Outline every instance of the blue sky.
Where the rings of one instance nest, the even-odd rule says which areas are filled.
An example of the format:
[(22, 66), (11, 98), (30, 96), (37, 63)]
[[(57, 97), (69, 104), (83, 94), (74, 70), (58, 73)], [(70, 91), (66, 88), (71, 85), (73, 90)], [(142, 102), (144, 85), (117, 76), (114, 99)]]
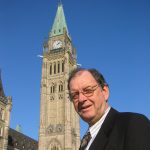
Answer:
[[(68, 27), (73, 43), (77, 50), (77, 60), (83, 67), (96, 68), (103, 73), (110, 87), (110, 97), (109, 101), (110, 105), (120, 111), (130, 111), (145, 114), (149, 119), (150, 117), (150, 50), (150, 2), (147, 0), (128, 0), (124, 1), (116, 0), (89, 0), (85, 1), (77, 0), (62, 0), (67, 23)], [(0, 67), (2, 70), (2, 77), (4, 89), (7, 96), (12, 96), (13, 100), (13, 105), (10, 126), (15, 129), (17, 124), (21, 124), (23, 133), (38, 140), (40, 93), (41, 65), (42, 60), (36, 56), (42, 53), (42, 46), (45, 38), (47, 38), (53, 23), (59, 0), (0, 0)], [(83, 135), (86, 129), (87, 125), (81, 121), (81, 136)]]

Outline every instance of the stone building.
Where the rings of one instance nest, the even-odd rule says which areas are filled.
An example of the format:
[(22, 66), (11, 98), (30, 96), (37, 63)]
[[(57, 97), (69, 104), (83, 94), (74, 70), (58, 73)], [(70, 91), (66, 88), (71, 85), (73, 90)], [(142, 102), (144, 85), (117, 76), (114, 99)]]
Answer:
[(2, 83), (1, 74), (0, 75), (0, 150), (38, 150), (38, 142), (30, 137), (25, 135), (18, 130), (13, 130), (15, 129), (10, 128), (10, 116), (12, 105), (12, 98), (9, 96), (5, 96), (3, 87)]
[(8, 145), (7, 150), (38, 150), (38, 142), (30, 137), (26, 135), (25, 135), (19, 131), (9, 128), (8, 137)]
[(10, 122), (10, 114), (12, 106), (12, 98), (9, 96), (5, 96), (2, 83), (1, 74), (0, 72), (0, 150), (7, 150), (8, 138), (8, 134)]
[(66, 22), (63, 8), (62, 4), (59, 4), (57, 10), (53, 25), (49, 34), (48, 40), (44, 42), (43, 55), (42, 73), (41, 82), (41, 90), (40, 113), (40, 118), (39, 141), (39, 150), (78, 150), (80, 143), (80, 135), (79, 118), (77, 114), (74, 109), (72, 102), (70, 101), (67, 86), (67, 82), (69, 75), (70, 71), (77, 67), (76, 62), (76, 50), (73, 45), (72, 40), (69, 34)]

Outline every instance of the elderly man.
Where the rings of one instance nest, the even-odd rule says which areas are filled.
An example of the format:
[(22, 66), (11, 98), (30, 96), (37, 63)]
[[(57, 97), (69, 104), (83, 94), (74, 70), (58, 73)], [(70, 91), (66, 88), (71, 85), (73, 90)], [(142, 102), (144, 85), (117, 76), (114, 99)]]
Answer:
[(143, 115), (135, 113), (123, 113), (119, 112), (111, 107), (108, 103), (109, 93), (109, 88), (102, 74), (95, 69), (91, 69), (77, 68), (71, 74), (68, 81), (68, 86), (70, 97), (74, 105), (75, 110), (84, 121), (88, 123), (89, 127), (87, 132), (83, 138), (81, 142), (80, 150), (150, 150), (150, 121)]

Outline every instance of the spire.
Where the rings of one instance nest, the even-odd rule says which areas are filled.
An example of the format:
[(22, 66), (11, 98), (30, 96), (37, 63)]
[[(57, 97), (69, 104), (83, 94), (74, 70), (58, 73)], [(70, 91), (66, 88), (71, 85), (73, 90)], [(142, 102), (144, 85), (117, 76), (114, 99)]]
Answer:
[(21, 133), (22, 133), (22, 129), (21, 125), (17, 125), (16, 127), (16, 131), (20, 132)]
[(62, 34), (63, 34), (64, 29), (65, 29), (69, 37), (69, 34), (65, 18), (63, 7), (61, 1), (60, 1), (58, 5), (57, 11), (56, 14), (52, 28), (50, 33), (50, 37), (56, 36)]
[(5, 96), (2, 83), (1, 74), (1, 68), (0, 71), (0, 96), (5, 97)]

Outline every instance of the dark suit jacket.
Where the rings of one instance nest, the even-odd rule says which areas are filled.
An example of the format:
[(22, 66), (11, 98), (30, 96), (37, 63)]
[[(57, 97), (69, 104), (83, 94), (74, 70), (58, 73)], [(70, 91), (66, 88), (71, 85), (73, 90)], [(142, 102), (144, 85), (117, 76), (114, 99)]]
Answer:
[(89, 149), (90, 150), (150, 150), (150, 121), (143, 115), (135, 113), (121, 113), (111, 108), (103, 123), (101, 128), (92, 144), (91, 145)]

